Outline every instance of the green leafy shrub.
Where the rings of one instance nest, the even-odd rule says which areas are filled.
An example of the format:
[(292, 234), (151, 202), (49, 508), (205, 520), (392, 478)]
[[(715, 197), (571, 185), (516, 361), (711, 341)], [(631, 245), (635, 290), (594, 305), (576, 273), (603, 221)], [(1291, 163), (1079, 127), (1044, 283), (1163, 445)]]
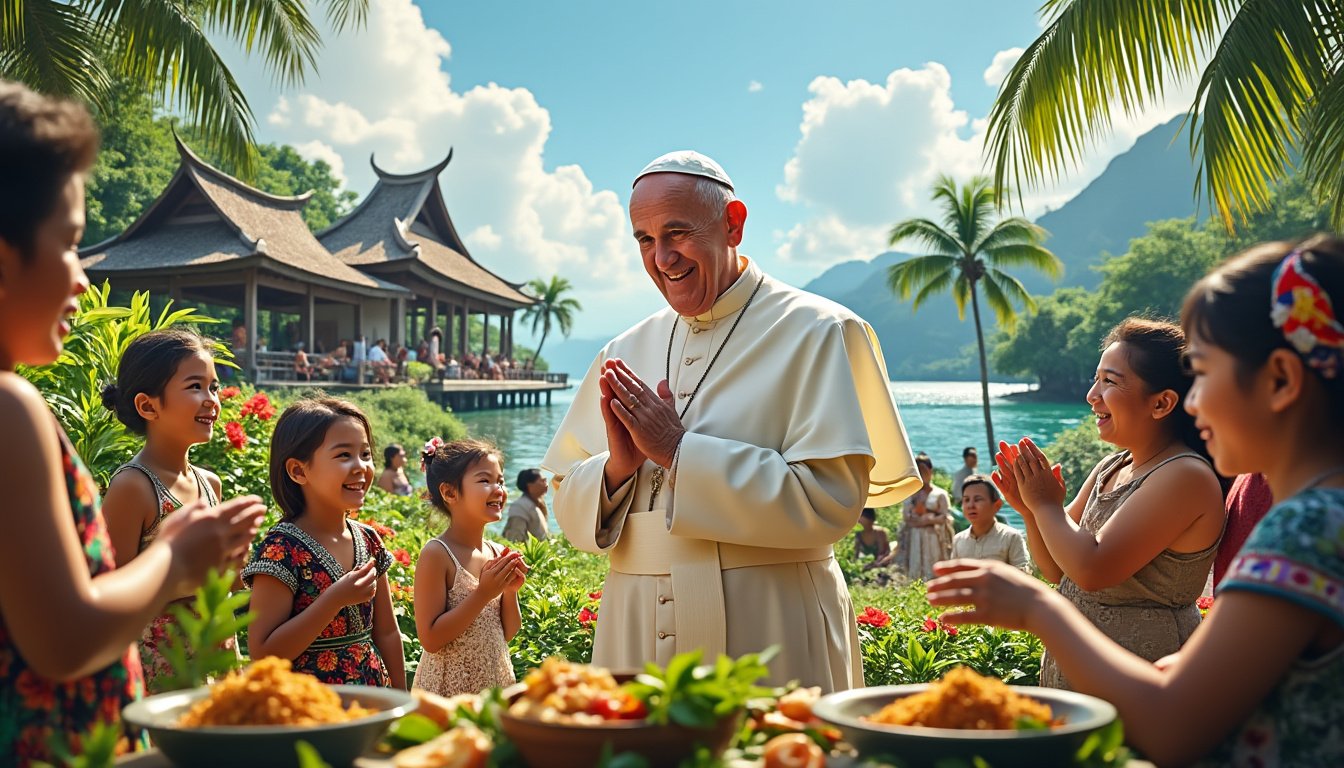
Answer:
[(433, 376), (433, 368), (428, 364), (417, 361), (411, 361), (406, 364), (406, 375), (408, 380), (412, 383), (419, 383), (427, 381)]
[(437, 436), (446, 441), (467, 437), (467, 431), (463, 423), (443, 407), (431, 401), (422, 389), (407, 386), (357, 392), (339, 395), (360, 406), (368, 416), (373, 428), (377, 452), (381, 465), (381, 448), (392, 443), (399, 443), (405, 448), (410, 459), (408, 470), (418, 467), (419, 448), (431, 437)]

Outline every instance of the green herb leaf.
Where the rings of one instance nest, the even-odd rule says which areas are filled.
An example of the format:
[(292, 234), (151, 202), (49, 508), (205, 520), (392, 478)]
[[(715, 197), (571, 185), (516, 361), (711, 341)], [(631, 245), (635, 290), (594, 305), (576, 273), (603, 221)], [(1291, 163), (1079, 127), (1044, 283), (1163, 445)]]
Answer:
[(443, 730), (436, 722), (421, 714), (411, 713), (401, 717), (394, 721), (385, 738), (388, 744), (395, 749), (400, 749), (425, 743), (442, 734)]
[(333, 768), (322, 757), (318, 751), (310, 743), (300, 740), (295, 743), (295, 749), (298, 760), (298, 768)]

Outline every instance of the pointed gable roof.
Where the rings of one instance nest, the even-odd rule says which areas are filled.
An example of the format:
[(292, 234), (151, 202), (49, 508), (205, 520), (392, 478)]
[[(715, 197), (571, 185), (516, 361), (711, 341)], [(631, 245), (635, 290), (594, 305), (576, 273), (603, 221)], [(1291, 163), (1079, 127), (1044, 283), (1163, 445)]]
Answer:
[(370, 164), (379, 178), (374, 187), (355, 210), (318, 235), (319, 240), (344, 263), (357, 267), (371, 269), (398, 262), (421, 267), (429, 282), (441, 284), (446, 288), (514, 308), (533, 305), (536, 301), (519, 290), (522, 284), (507, 281), (487, 269), (472, 258), (452, 222), (437, 178), (452, 160), (452, 150), (441, 162), (422, 171), (406, 174), (394, 174), (381, 169), (371, 155)]
[(94, 273), (185, 271), (213, 267), (217, 269), (233, 261), (239, 267), (259, 264), (289, 276), (366, 295), (383, 297), (408, 294), (404, 288), (365, 274), (334, 257), (310, 232), (301, 214), (312, 193), (289, 197), (273, 195), (258, 190), (204, 162), (178, 138), (176, 142), (181, 160), (178, 169), (160, 196), (120, 235), (80, 251), (83, 268)]

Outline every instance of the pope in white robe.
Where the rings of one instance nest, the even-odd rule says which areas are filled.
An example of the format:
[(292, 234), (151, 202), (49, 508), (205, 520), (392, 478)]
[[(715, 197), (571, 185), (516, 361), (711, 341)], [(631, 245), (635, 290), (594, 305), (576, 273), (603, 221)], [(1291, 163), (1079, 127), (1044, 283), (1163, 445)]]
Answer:
[(768, 683), (796, 681), (831, 692), (864, 685), (853, 605), (831, 546), (854, 528), (863, 507), (896, 504), (921, 487), (911, 450), (888, 386), (885, 365), (872, 327), (844, 307), (771, 279), (736, 249), (747, 213), (720, 167), (698, 153), (674, 153), (655, 161), (637, 178), (630, 213), (646, 268), (670, 304), (611, 341), (595, 359), (541, 465), (555, 475), (554, 511), (561, 529), (578, 549), (608, 555), (610, 563), (596, 626), (593, 662), (616, 670), (637, 670), (649, 661), (664, 665), (676, 653), (700, 648), (709, 662), (722, 652), (734, 657), (778, 644)]

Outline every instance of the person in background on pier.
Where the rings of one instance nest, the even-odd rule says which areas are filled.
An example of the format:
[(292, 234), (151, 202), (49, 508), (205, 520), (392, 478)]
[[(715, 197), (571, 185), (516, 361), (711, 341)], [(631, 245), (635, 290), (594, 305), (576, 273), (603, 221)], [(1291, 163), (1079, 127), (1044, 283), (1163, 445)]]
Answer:
[(544, 540), (548, 536), (546, 496), (548, 483), (540, 469), (530, 468), (519, 472), (516, 484), (522, 494), (511, 503), (506, 515), (502, 536), (510, 541), (525, 542), (529, 536)]
[(629, 208), (632, 229), (647, 273), (668, 304), (602, 348), (583, 380), (541, 466), (557, 476), (553, 505), (560, 526), (575, 547), (610, 558), (593, 648), (593, 663), (610, 668), (639, 670), (647, 661), (665, 665), (678, 652), (700, 650), (706, 661), (782, 646), (771, 662), (767, 685), (795, 680), (833, 692), (864, 684), (855, 613), (831, 546), (852, 531), (863, 507), (896, 504), (919, 487), (912, 454), (888, 386), (885, 366), (873, 328), (844, 307), (772, 279), (738, 250), (748, 212), (722, 167), (702, 154), (683, 150), (658, 158), (635, 177)]
[(232, 321), (231, 342), (231, 346), (236, 354), (242, 354), (247, 348), (247, 336), (248, 334), (244, 319), (240, 316), (235, 316)]
[(367, 355), (367, 361), (378, 383), (390, 384), (396, 368), (396, 363), (392, 362), (387, 353), (387, 343), (385, 339), (378, 339), (369, 349)]
[(311, 380), (314, 373), (320, 373), (320, 368), (311, 364), (309, 357), (305, 351), (303, 341), (296, 342), (295, 353), (293, 361), (296, 380), (312, 381)]
[(970, 527), (957, 533), (953, 538), (951, 558), (971, 558), (995, 560), (1004, 562), (1029, 573), (1031, 568), (1024, 539), (1021, 533), (995, 518), (1003, 503), (1002, 497), (989, 476), (973, 474), (966, 478), (962, 485), (962, 513), (970, 523)]
[(978, 462), (978, 454), (976, 448), (968, 446), (963, 451), (963, 466), (953, 473), (951, 487), (951, 497), (957, 504), (962, 500), (963, 484), (968, 477), (976, 473)]

